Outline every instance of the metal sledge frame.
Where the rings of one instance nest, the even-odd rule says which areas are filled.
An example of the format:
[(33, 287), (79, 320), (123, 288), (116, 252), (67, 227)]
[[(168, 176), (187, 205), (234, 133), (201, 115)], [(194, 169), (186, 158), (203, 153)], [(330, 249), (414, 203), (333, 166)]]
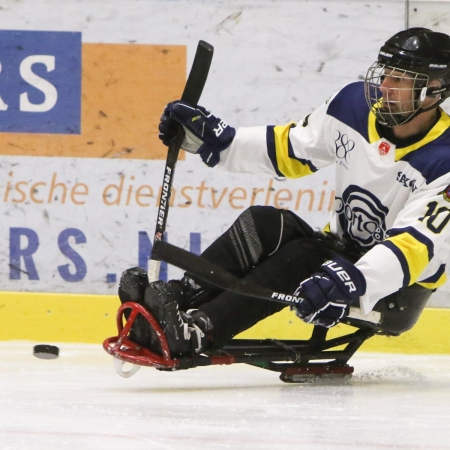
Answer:
[[(118, 335), (106, 339), (103, 343), (104, 350), (118, 360), (140, 366), (154, 367), (159, 370), (172, 371), (212, 365), (227, 365), (237, 363), (243, 363), (280, 373), (280, 379), (285, 382), (312, 382), (322, 378), (331, 378), (346, 379), (351, 377), (354, 369), (347, 364), (349, 360), (362, 344), (366, 340), (377, 332), (367, 328), (358, 328), (354, 332), (335, 338), (326, 340), (328, 329), (315, 325), (311, 336), (308, 340), (244, 339), (231, 340), (223, 349), (199, 354), (194, 354), (178, 358), (171, 358), (168, 344), (165, 336), (155, 317), (141, 305), (133, 302), (127, 302), (119, 308), (116, 319)], [(161, 346), (162, 354), (156, 353), (132, 341), (128, 336), (134, 322), (139, 314), (145, 318), (153, 329)], [(125, 311), (130, 310), (129, 318), (124, 323)]]

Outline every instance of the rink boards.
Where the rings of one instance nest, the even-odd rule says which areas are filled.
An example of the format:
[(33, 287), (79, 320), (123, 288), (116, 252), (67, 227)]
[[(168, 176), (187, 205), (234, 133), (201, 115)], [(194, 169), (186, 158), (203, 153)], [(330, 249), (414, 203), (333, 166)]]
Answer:
[[(118, 297), (110, 295), (97, 295), (1, 292), (0, 297), (0, 304), (2, 316), (2, 327), (0, 327), (0, 340), (28, 340), (46, 342), (102, 343), (104, 339), (116, 334), (115, 321), (116, 312), (120, 303)], [(413, 329), (399, 337), (388, 337), (376, 336), (364, 343), (361, 350), (368, 351), (385, 352), (450, 354), (450, 342), (448, 338), (448, 324), (450, 320), (450, 310), (441, 308), (427, 308)], [(302, 322), (287, 308), (279, 313), (266, 319), (240, 335), (239, 337), (249, 338), (305, 339), (309, 337), (312, 328)], [(345, 325), (339, 325), (330, 331), (330, 337), (341, 335), (352, 328)]]

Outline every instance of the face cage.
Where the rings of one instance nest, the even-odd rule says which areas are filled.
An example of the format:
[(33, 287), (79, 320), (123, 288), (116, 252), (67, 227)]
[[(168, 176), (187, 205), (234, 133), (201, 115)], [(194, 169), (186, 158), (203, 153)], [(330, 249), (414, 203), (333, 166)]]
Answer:
[[(418, 112), (426, 97), (427, 88), (429, 80), (428, 75), (402, 69), (375, 62), (369, 69), (366, 75), (365, 82), (365, 94), (367, 103), (381, 124), (390, 127), (404, 124), (411, 120)], [(393, 79), (390, 86), (383, 86), (384, 96), (380, 89), (385, 77), (389, 77)]]

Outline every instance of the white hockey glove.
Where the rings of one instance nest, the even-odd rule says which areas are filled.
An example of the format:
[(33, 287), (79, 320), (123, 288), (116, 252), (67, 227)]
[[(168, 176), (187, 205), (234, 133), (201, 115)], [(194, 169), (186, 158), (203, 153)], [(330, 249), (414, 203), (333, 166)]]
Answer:
[(302, 302), (293, 308), (297, 316), (307, 323), (318, 325), (329, 328), (335, 326), (340, 320), (348, 315), (350, 306), (354, 300), (365, 293), (366, 289), (366, 282), (362, 273), (351, 263), (342, 257), (338, 255), (332, 260), (327, 261), (321, 266), (322, 270), (314, 274), (310, 278), (303, 281), (293, 295), (303, 298)]
[(210, 167), (214, 167), (220, 160), (220, 152), (224, 150), (230, 146), (236, 133), (235, 129), (210, 113), (200, 106), (195, 108), (184, 102), (180, 101), (175, 101), (166, 106), (160, 120), (159, 129), (159, 137), (165, 145), (169, 145), (170, 141), (175, 137), (178, 131), (178, 123), (182, 125), (185, 131), (185, 135), (182, 143), (181, 148), (189, 152), (199, 154), (204, 162)]

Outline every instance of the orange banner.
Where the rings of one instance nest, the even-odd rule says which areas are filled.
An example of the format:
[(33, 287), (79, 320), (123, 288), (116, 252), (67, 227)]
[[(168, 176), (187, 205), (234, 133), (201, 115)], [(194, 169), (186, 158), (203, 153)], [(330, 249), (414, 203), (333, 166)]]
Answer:
[(82, 48), (82, 99), (81, 134), (0, 133), (0, 142), (2, 153), (7, 155), (88, 157), (99, 158), (165, 159), (167, 150), (158, 138), (158, 123), (165, 104), (181, 97), (186, 78), (186, 46), (118, 44), (105, 44), (83, 43)]

